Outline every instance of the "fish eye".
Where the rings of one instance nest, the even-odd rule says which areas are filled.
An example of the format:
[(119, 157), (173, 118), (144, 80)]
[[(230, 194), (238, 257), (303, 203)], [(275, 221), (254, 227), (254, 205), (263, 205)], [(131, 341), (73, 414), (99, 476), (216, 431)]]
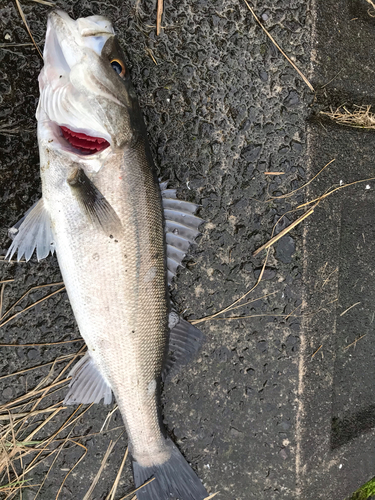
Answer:
[(126, 77), (125, 76), (125, 66), (123, 62), (117, 59), (113, 59), (110, 64), (116, 73), (122, 78)]

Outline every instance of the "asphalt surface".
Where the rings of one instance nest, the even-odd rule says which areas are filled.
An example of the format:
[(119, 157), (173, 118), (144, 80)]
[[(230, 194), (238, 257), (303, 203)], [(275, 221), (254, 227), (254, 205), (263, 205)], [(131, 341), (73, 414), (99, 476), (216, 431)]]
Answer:
[[(254, 286), (265, 258), (265, 251), (255, 258), (252, 253), (271, 237), (273, 226), (280, 217), (305, 199), (303, 190), (291, 198), (273, 199), (301, 186), (336, 154), (329, 143), (324, 155), (320, 154), (320, 131), (332, 127), (317, 119), (319, 111), (337, 103), (346, 91), (355, 103), (353, 76), (342, 74), (344, 85), (320, 90), (341, 68), (337, 54), (330, 61), (316, 54), (334, 54), (335, 43), (323, 50), (317, 42), (331, 35), (320, 6), (295, 0), (252, 4), (263, 24), (319, 90), (315, 97), (255, 22), (245, 3), (176, 1), (165, 4), (161, 36), (155, 36), (156, 5), (142, 0), (123, 3), (117, 0), (108, 5), (96, 2), (57, 2), (74, 18), (101, 13), (112, 19), (128, 61), (145, 118), (152, 150), (161, 177), (179, 189), (180, 197), (201, 204), (199, 215), (207, 221), (171, 293), (178, 310), (189, 320), (206, 317), (228, 306)], [(306, 397), (300, 380), (307, 371), (302, 362), (323, 344), (320, 334), (330, 323), (318, 314), (323, 327), (304, 320), (301, 328), (301, 313), (310, 313), (322, 297), (315, 280), (321, 267), (319, 243), (329, 249), (330, 234), (341, 234), (324, 214), (326, 233), (319, 233), (319, 217), (295, 228), (271, 249), (263, 281), (247, 297), (249, 303), (217, 319), (200, 323), (207, 340), (198, 357), (163, 388), (163, 413), (167, 429), (208, 489), (223, 499), (289, 499), (343, 498), (356, 488), (374, 466), (371, 462), (339, 491), (328, 481), (319, 485), (320, 464), (308, 474), (309, 450), (340, 449), (347, 441), (341, 436), (331, 447), (331, 416), (344, 420), (349, 414), (337, 383), (332, 404), (332, 382), (325, 387), (325, 398), (317, 404), (315, 387), (305, 384), (311, 397)], [(32, 46), (11, 46), (31, 42), (14, 3), (0, 7), (1, 44), (0, 57), (1, 126), (17, 130), (0, 134), (0, 247), (3, 255), (10, 243), (6, 232), (41, 195), (34, 113), (38, 97), (37, 76), (43, 63)], [(114, 413), (105, 431), (98, 434), (111, 408), (95, 404), (76, 422), (71, 435), (87, 447), (87, 454), (66, 480), (59, 499), (82, 499), (97, 472), (110, 441), (120, 436), (91, 498), (106, 499), (127, 446), (119, 412)], [(40, 343), (74, 339), (80, 336), (66, 295), (63, 291), (0, 328), (1, 343)], [(15, 279), (5, 287), (3, 311), (32, 286), (61, 281), (56, 258), (50, 257), (39, 263), (34, 258), (28, 263), (0, 263), (1, 279)], [(0, 377), (52, 361), (57, 357), (79, 351), (81, 342), (54, 346), (1, 348)], [(37, 498), (41, 500), (54, 498), (66, 474), (84, 453), (78, 445), (62, 450)], [(50, 366), (0, 380), (1, 403), (15, 399), (47, 376)], [(24, 11), (36, 41), (43, 43), (48, 8), (40, 4), (25, 2)], [(355, 246), (353, 218), (364, 209), (359, 202), (357, 212), (346, 214), (349, 227), (341, 252)], [(55, 432), (74, 409), (63, 410), (41, 431), (39, 438)], [(116, 498), (120, 498), (133, 487), (129, 461), (123, 471)], [(53, 457), (32, 471), (33, 484), (41, 483)], [(318, 195), (338, 179), (326, 177), (307, 195)], [(43, 296), (47, 292), (38, 289), (20, 304), (19, 310)], [(328, 367), (318, 368), (318, 380), (332, 379), (332, 359)], [(371, 33), (374, 21), (366, 18), (367, 10), (361, 5), (360, 20)], [(278, 232), (298, 216), (290, 212), (276, 228)], [(368, 382), (359, 406), (373, 394)], [(53, 394), (48, 402), (63, 400), (64, 389)], [(24, 491), (22, 499), (34, 499), (35, 489)], [(321, 413), (327, 414), (328, 421), (319, 433)], [(341, 145), (350, 144), (352, 133), (343, 138), (339, 129)], [(344, 21), (360, 14), (346, 9)], [(334, 252), (325, 277), (334, 270)], [(336, 299), (335, 290), (329, 289), (327, 301)], [(356, 339), (356, 329), (347, 334), (348, 342)], [(343, 161), (352, 153), (348, 145), (345, 155), (339, 147)], [(343, 44), (341, 62), (351, 48)], [(370, 140), (362, 140), (371, 159)], [(333, 16), (342, 17), (330, 1)], [(360, 270), (366, 277), (371, 266)], [(341, 45), (346, 36), (339, 29)], [(353, 169), (353, 176), (367, 173)], [(369, 362), (371, 341), (366, 346)], [(352, 305), (342, 298), (343, 308)], [(277, 170), (284, 175), (266, 175)], [(243, 318), (222, 320), (231, 315)], [(324, 447), (318, 437), (324, 434)], [(364, 237), (373, 240), (371, 231)], [(325, 360), (319, 353), (314, 359)]]

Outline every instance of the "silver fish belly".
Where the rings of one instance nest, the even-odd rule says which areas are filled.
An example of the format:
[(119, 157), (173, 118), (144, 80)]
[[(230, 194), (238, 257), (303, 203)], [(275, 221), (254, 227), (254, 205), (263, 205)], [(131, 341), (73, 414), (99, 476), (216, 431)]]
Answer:
[(64, 11), (54, 11), (49, 16), (44, 53), (44, 66), (39, 77), (40, 99), (37, 112), (41, 178), (43, 197), (16, 226), (13, 232), (14, 239), (7, 256), (30, 259), (35, 249), (38, 260), (55, 251), (73, 311), (88, 351), (71, 372), (72, 380), (65, 402), (69, 404), (98, 402), (103, 399), (107, 405), (114, 394), (127, 430), (136, 487), (153, 477), (153, 481), (137, 493), (138, 500), (203, 500), (208, 493), (162, 427), (159, 403), (160, 384), (163, 374), (189, 359), (200, 346), (202, 333), (171, 310), (168, 294), (168, 286), (203, 221), (194, 215), (197, 205), (176, 199), (176, 191), (159, 182), (156, 176), (141, 112), (111, 22), (100, 15), (73, 21)]

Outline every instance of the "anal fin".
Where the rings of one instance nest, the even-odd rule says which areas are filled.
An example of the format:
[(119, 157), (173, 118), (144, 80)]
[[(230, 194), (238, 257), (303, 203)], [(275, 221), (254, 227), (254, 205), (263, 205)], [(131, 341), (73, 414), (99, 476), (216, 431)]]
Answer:
[(88, 351), (83, 358), (75, 365), (69, 374), (72, 378), (72, 379), (69, 385), (69, 390), (64, 400), (64, 404), (70, 405), (73, 404), (81, 404), (99, 403), (103, 397), (104, 399), (104, 404), (110, 404), (112, 400), (112, 391), (110, 387), (102, 376), (95, 364), (95, 363)]

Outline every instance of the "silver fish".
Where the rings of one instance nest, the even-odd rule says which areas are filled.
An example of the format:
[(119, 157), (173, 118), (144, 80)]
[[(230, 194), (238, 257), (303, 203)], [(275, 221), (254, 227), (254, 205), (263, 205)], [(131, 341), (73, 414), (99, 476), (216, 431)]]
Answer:
[(74, 314), (89, 351), (71, 371), (72, 380), (65, 402), (69, 404), (99, 402), (110, 403), (114, 394), (128, 433), (136, 487), (152, 477), (156, 479), (136, 493), (140, 500), (201, 500), (207, 496), (205, 488), (166, 433), (162, 425), (159, 405), (160, 383), (163, 373), (186, 361), (199, 347), (202, 333), (171, 310), (168, 294), (168, 285), (195, 237), (202, 220), (194, 215), (196, 204), (177, 200), (176, 192), (163, 183), (159, 186), (149, 148), (144, 122), (122, 53), (109, 20), (101, 16), (93, 16), (73, 21), (64, 11), (54, 11), (49, 15), (44, 53), (44, 66), (39, 76), (40, 96), (37, 112), (42, 198), (11, 231), (14, 240), (6, 256), (30, 259), (35, 249), (38, 260), (55, 251)]

